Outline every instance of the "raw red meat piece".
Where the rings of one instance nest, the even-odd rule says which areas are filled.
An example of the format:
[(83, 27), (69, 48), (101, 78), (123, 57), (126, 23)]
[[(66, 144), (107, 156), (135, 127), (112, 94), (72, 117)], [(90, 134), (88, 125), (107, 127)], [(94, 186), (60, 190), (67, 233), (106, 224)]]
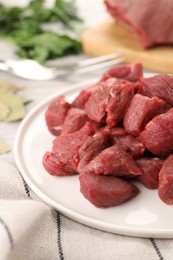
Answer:
[(162, 156), (169, 155), (173, 150), (173, 109), (171, 109), (166, 112), (167, 113), (161, 114), (153, 118), (146, 126), (143, 132), (141, 132), (140, 136), (142, 141), (147, 149), (152, 153), (158, 155), (164, 155)]
[(149, 189), (157, 189), (158, 187), (159, 177), (159, 173), (163, 165), (163, 160), (161, 160), (158, 158), (152, 158), (144, 157), (136, 160), (137, 165), (139, 166), (142, 171), (142, 173), (141, 175), (136, 177), (136, 179), (142, 183), (143, 183), (143, 185)]
[(139, 137), (137, 137), (130, 135), (127, 135), (123, 136), (115, 137), (113, 138), (113, 142), (114, 144), (118, 143), (122, 145), (121, 146), (125, 149), (124, 150), (128, 152), (134, 157), (138, 157), (143, 155), (145, 150), (144, 144), (141, 141)]
[(107, 82), (102, 82), (104, 83), (100, 83), (97, 88), (90, 96), (88, 100), (85, 104), (85, 106), (84, 108), (89, 118), (94, 121), (98, 123), (101, 122), (101, 121), (105, 115), (108, 102), (109, 98), (109, 93), (110, 89), (107, 85)]
[(109, 94), (109, 101), (106, 108), (107, 115), (106, 122), (108, 126), (112, 127), (116, 125), (122, 120), (127, 109), (130, 103), (132, 98), (133, 98), (134, 94), (135, 85), (134, 84), (127, 81), (121, 80), (122, 81), (112, 82), (111, 88)]
[(93, 92), (88, 100), (85, 105), (85, 110), (89, 118), (97, 122), (101, 122), (107, 114), (107, 116), (106, 121), (108, 125), (112, 127), (117, 124), (121, 121), (128, 106), (134, 94), (134, 91), (136, 87), (136, 84), (123, 80), (118, 80), (114, 78), (111, 78), (107, 80), (106, 81), (99, 84), (97, 89)]
[(142, 71), (142, 64), (132, 64), (130, 65), (122, 65), (116, 66), (110, 69), (106, 72), (103, 75), (100, 81), (104, 81), (108, 79), (113, 77), (118, 78), (119, 78), (134, 82), (139, 81), (143, 74)]
[(96, 84), (93, 85), (88, 87), (87, 89), (82, 90), (76, 98), (72, 101), (71, 106), (74, 107), (80, 108), (83, 109), (85, 105), (85, 104), (88, 100), (90, 96), (98, 86), (97, 82)]
[(58, 96), (57, 98), (50, 103), (45, 114), (45, 118), (47, 126), (49, 130), (52, 134), (57, 136), (61, 134), (62, 124), (63, 124), (68, 111), (70, 107), (70, 104), (65, 100), (64, 96)]
[(107, 148), (100, 152), (98, 156), (97, 156), (86, 165), (86, 167), (81, 170), (81, 173), (87, 173), (102, 174), (106, 175), (123, 176), (133, 176), (140, 175), (142, 172), (133, 159), (131, 155), (124, 151), (123, 147), (119, 144), (116, 144), (112, 146)]
[(80, 148), (76, 154), (73, 158), (73, 165), (76, 170), (80, 173), (82, 173), (82, 171), (86, 165), (98, 155), (103, 149), (107, 148), (110, 144), (110, 143), (106, 135), (102, 132), (97, 132), (92, 136), (87, 138)]
[(104, 208), (118, 205), (134, 197), (139, 193), (139, 189), (134, 185), (125, 180), (122, 179), (117, 177), (91, 174), (87, 173), (89, 174), (84, 174), (80, 175), (79, 179), (80, 181), (80, 190), (84, 197), (97, 207), (102, 208)]
[(146, 78), (141, 78), (141, 83), (142, 83), (138, 90), (138, 94), (139, 93), (146, 96), (151, 97), (157, 96), (158, 98), (162, 99), (172, 106), (173, 106), (173, 76), (172, 76), (161, 74), (162, 75), (157, 75), (152, 77)]
[[(56, 156), (56, 155), (51, 152), (46, 152), (44, 156), (43, 157), (43, 165), (47, 172), (52, 175), (59, 176), (66, 176), (78, 174), (78, 172), (72, 167), (71, 163), (66, 160), (66, 159), (62, 160), (63, 159)], [(69, 156), (70, 157), (68, 153), (67, 159)], [(71, 162), (71, 157), (70, 160)]]
[(91, 93), (92, 92), (88, 89), (86, 90), (82, 90), (79, 94), (73, 101), (71, 104), (72, 107), (75, 107), (83, 109), (85, 104), (89, 98)]
[[(104, 0), (108, 11), (115, 19), (121, 23), (130, 30), (138, 35), (140, 38), (142, 46), (145, 48), (160, 44), (169, 43), (173, 43), (173, 2), (168, 0), (156, 1), (158, 0), (152, 0), (148, 1), (144, 0)], [(156, 29), (159, 28), (159, 30)]]
[(127, 133), (122, 127), (118, 126), (111, 128), (110, 128), (106, 126), (103, 130), (104, 133), (110, 138), (112, 146), (113, 145), (119, 142), (124, 149), (124, 150), (130, 153), (133, 157), (137, 157), (142, 156), (145, 150), (145, 148), (139, 137), (136, 137)]
[(86, 123), (85, 126), (78, 131), (69, 134), (63, 135), (61, 135), (54, 140), (53, 143), (52, 152), (47, 152), (44, 156), (43, 160), (43, 164), (48, 173), (52, 175), (62, 176), (63, 175), (72, 175), (77, 173), (73, 166), (72, 165), (72, 161), (73, 157), (75, 154), (79, 149), (83, 143), (90, 135), (94, 134), (94, 129), (91, 123)]
[(172, 154), (164, 161), (163, 166), (159, 174), (159, 181), (158, 194), (161, 200), (167, 204), (173, 204), (173, 154)]
[(122, 126), (116, 126), (112, 128), (110, 128), (107, 126), (102, 130), (106, 133), (105, 134), (109, 135), (112, 140), (114, 140), (115, 137), (118, 137), (127, 135), (127, 133), (123, 128)]
[(150, 98), (139, 94), (136, 94), (133, 98), (129, 107), (124, 117), (124, 127), (127, 132), (134, 135), (139, 135), (142, 130), (143, 130), (145, 126), (153, 117), (166, 111), (169, 107), (166, 102), (162, 100), (157, 97)]
[(77, 131), (82, 127), (84, 126), (87, 121), (89, 121), (89, 119), (84, 110), (76, 108), (70, 108), (68, 112), (64, 121), (62, 128), (62, 134), (72, 133)]

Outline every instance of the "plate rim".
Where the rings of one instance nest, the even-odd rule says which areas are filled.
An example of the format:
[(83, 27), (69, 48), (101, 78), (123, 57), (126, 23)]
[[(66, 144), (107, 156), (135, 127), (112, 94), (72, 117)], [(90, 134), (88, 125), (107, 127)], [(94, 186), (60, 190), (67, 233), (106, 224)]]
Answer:
[(90, 217), (85, 216), (70, 209), (62, 205), (51, 198), (42, 191), (39, 188), (36, 183), (32, 182), (25, 171), (29, 171), (24, 162), (22, 156), (22, 159), (19, 158), (21, 141), (21, 137), (24, 134), (27, 122), (29, 122), (36, 113), (37, 113), (52, 100), (57, 96), (61, 94), (66, 95), (68, 92), (76, 90), (81, 87), (81, 89), (87, 84), (92, 84), (97, 82), (98, 78), (94, 78), (89, 80), (80, 82), (80, 83), (70, 85), (64, 89), (60, 89), (52, 93), (52, 94), (45, 98), (31, 109), (25, 117), (21, 123), (18, 129), (15, 137), (14, 144), (13, 148), (15, 161), (19, 171), (24, 179), (31, 189), (41, 200), (43, 202), (54, 208), (54, 209), (59, 211), (59, 212), (73, 220), (90, 227), (107, 232), (134, 237), (149, 238), (173, 238), (173, 229), (161, 229), (157, 228), (157, 229), (138, 227), (132, 227), (114, 224), (109, 224), (102, 221), (94, 219)]

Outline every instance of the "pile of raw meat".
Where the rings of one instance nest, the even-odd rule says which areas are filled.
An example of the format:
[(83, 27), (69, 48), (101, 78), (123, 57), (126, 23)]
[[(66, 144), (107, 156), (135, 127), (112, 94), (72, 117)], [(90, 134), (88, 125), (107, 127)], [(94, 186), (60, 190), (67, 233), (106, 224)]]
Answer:
[(150, 189), (158, 189), (158, 194), (161, 200), (167, 204), (173, 204), (173, 89), (173, 77), (166, 75), (158, 75), (148, 78), (143, 77), (141, 64), (131, 64), (133, 65), (116, 66), (107, 71), (95, 85), (88, 87), (88, 89), (82, 90), (71, 104), (67, 102), (63, 96), (57, 97), (48, 107), (45, 116), (46, 122), (49, 130), (52, 134), (58, 136), (53, 140), (52, 152), (46, 152), (43, 159), (43, 165), (49, 174), (59, 176), (79, 174), (80, 190), (83, 195), (87, 199), (97, 207), (108, 207), (120, 204), (136, 196), (140, 192), (134, 183), (140, 182), (146, 187)]
[(103, 0), (106, 6), (109, 13), (119, 22), (125, 27), (133, 33), (137, 34), (140, 37), (142, 45), (145, 48), (151, 47), (155, 45), (168, 44), (173, 43), (173, 1), (169, 0), (159, 0), (161, 1), (155, 0)]

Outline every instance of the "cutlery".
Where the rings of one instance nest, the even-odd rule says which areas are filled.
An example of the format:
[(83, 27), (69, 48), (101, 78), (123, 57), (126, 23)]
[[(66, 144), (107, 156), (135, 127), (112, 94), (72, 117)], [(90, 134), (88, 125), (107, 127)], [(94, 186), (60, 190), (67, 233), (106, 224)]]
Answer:
[(71, 74), (75, 74), (78, 75), (107, 67), (113, 66), (119, 64), (123, 62), (123, 57), (124, 53), (122, 52), (120, 53), (114, 53), (98, 57), (91, 58), (76, 62), (70, 63), (66, 63), (56, 67), (49, 67), (41, 64), (34, 60), (26, 59), (23, 60), (21, 59), (16, 60), (12, 59), (0, 60), (0, 70), (16, 76), (22, 78), (30, 80), (49, 80), (59, 78), (67, 77)]

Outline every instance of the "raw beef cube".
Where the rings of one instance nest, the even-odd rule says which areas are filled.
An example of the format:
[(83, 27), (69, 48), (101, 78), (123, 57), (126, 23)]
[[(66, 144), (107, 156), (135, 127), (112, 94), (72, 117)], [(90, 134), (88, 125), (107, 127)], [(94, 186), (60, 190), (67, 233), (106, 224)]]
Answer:
[(129, 30), (138, 35), (141, 41), (142, 46), (145, 48), (160, 44), (169, 43), (173, 43), (173, 14), (172, 16), (173, 10), (173, 2), (168, 0), (160, 0), (162, 1), (152, 0), (148, 1), (144, 0), (104, 0), (107, 7), (108, 12), (119, 22)]
[(141, 81), (142, 84), (140, 88), (139, 86), (138, 93), (139, 93), (146, 96), (151, 97), (157, 96), (158, 98), (162, 99), (172, 106), (173, 106), (173, 76), (166, 75), (162, 74), (163, 75), (157, 75), (153, 77), (147, 78), (142, 78)]
[(127, 133), (123, 128), (122, 126), (116, 126), (112, 128), (109, 128), (107, 125), (103, 130), (105, 134), (108, 134), (106, 135), (110, 136), (110, 137), (113, 141), (115, 137), (118, 137), (127, 135)]
[(158, 187), (159, 177), (159, 173), (163, 165), (163, 160), (161, 160), (158, 158), (150, 158), (144, 157), (136, 160), (137, 165), (139, 166), (142, 171), (142, 173), (141, 175), (136, 177), (138, 181), (139, 181), (144, 184), (143, 185), (149, 189), (157, 189)]
[(100, 83), (99, 87), (93, 92), (88, 100), (85, 105), (85, 110), (89, 118), (97, 122), (101, 122), (106, 115), (107, 113), (107, 116), (106, 121), (108, 125), (112, 127), (117, 124), (121, 121), (128, 106), (134, 94), (134, 89), (135, 91), (136, 86), (135, 84), (124, 80), (118, 80), (114, 78), (111, 78), (101, 83)]
[(85, 104), (85, 106), (84, 108), (89, 118), (94, 121), (98, 123), (102, 121), (103, 117), (105, 116), (107, 104), (108, 104), (110, 87), (108, 87), (106, 82), (102, 82), (104, 83), (100, 83), (97, 88), (90, 96), (88, 100)]
[(173, 204), (173, 154), (171, 154), (164, 162), (160, 172), (159, 175), (159, 181), (158, 194), (161, 200), (167, 204)]
[(127, 109), (134, 95), (134, 90), (135, 86), (134, 84), (127, 81), (121, 80), (122, 81), (117, 81), (113, 82), (113, 83), (110, 90), (110, 95), (108, 103), (106, 109), (107, 115), (106, 122), (108, 125), (108, 126), (112, 127), (116, 125), (122, 120)]
[(134, 82), (139, 81), (143, 74), (142, 71), (142, 64), (132, 64), (130, 65), (122, 65), (116, 66), (110, 69), (105, 73), (103, 75), (100, 81), (104, 81), (108, 79), (113, 77), (118, 78), (119, 78)]
[(62, 128), (62, 134), (72, 133), (77, 131), (82, 127), (85, 125), (85, 124), (89, 119), (84, 110), (76, 108), (70, 108), (68, 112), (64, 121)]
[(73, 166), (72, 165), (72, 161), (73, 157), (75, 154), (79, 149), (83, 143), (88, 137), (89, 136), (94, 134), (94, 130), (92, 124), (86, 122), (85, 126), (78, 131), (68, 134), (57, 137), (53, 142), (52, 152), (47, 152), (44, 156), (43, 160), (43, 164), (48, 173), (52, 175), (62, 176), (63, 175), (72, 175), (77, 173)]
[(80, 184), (80, 190), (84, 197), (97, 207), (102, 208), (104, 208), (118, 205), (134, 197), (139, 193), (139, 189), (134, 185), (123, 179), (116, 177), (91, 174), (84, 174), (79, 176)]
[(153, 117), (166, 111), (169, 107), (166, 102), (156, 97), (151, 98), (143, 96), (139, 94), (136, 94), (133, 98), (129, 107), (124, 117), (124, 127), (127, 132), (134, 135), (138, 135), (143, 130), (145, 126)]
[(133, 157), (139, 157), (143, 155), (145, 150), (144, 144), (141, 141), (139, 137), (136, 137), (131, 135), (127, 135), (125, 136), (115, 137), (113, 138), (113, 142), (114, 144), (118, 143), (121, 144), (125, 151), (129, 152)]
[(50, 103), (45, 114), (45, 118), (47, 126), (49, 130), (52, 134), (57, 136), (61, 134), (62, 125), (63, 125), (65, 118), (70, 107), (70, 104), (65, 100), (64, 96), (60, 96), (58, 97)]
[[(47, 172), (52, 175), (59, 176), (68, 176), (78, 174), (78, 172), (72, 167), (70, 162), (66, 162), (68, 161), (66, 159), (62, 160), (62, 158), (58, 157), (54, 154), (51, 152), (46, 152), (44, 156), (43, 157), (43, 165)], [(67, 158), (70, 157), (68, 153)], [(70, 159), (71, 161), (71, 158)]]
[(110, 145), (109, 141), (107, 137), (104, 133), (100, 132), (96, 132), (93, 136), (87, 138), (76, 154), (73, 158), (73, 164), (74, 168), (78, 170), (79, 173), (81, 173), (85, 166), (99, 154), (102, 150), (106, 148)]
[(85, 90), (82, 90), (80, 93), (74, 100), (71, 104), (72, 107), (75, 107), (83, 109), (85, 104), (89, 98), (91, 93), (89, 89)]
[(141, 142), (140, 138), (129, 134), (121, 127), (115, 126), (117, 127), (110, 128), (106, 126), (103, 130), (104, 133), (108, 136), (111, 141), (112, 146), (113, 145), (119, 142), (124, 149), (124, 150), (128, 152), (134, 157), (138, 157), (142, 156), (145, 150), (144, 144)]
[(93, 85), (88, 87), (87, 89), (81, 90), (81, 91), (77, 97), (72, 101), (71, 106), (74, 107), (83, 109), (85, 105), (85, 104), (88, 100), (91, 94), (92, 93), (96, 90), (94, 89), (97, 89), (98, 85), (98, 83), (97, 83)]
[(116, 145), (107, 148), (100, 152), (101, 153), (92, 160), (90, 162), (86, 167), (82, 169), (81, 173), (87, 173), (102, 174), (106, 175), (123, 176), (134, 176), (139, 175), (142, 173), (140, 169), (137, 165), (135, 161), (133, 159), (131, 155), (124, 151), (123, 147), (119, 144), (114, 144)]
[(142, 141), (147, 149), (152, 153), (157, 155), (161, 155), (165, 156), (170, 154), (173, 150), (173, 109), (171, 109), (166, 112), (167, 113), (161, 114), (153, 118), (146, 126), (143, 132), (141, 132), (140, 136)]

